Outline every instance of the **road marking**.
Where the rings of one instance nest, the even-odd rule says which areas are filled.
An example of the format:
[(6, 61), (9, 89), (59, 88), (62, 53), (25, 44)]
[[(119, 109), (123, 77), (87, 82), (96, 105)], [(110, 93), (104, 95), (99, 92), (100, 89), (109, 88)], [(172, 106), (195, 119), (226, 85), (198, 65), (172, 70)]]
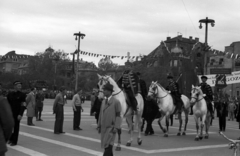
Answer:
[(220, 148), (224, 148), (229, 146), (225, 144), (221, 144), (219, 145), (211, 145), (203, 146), (189, 147), (173, 148), (167, 149), (151, 150), (147, 153), (149, 154), (158, 153), (175, 152), (183, 151), (198, 150), (205, 149)]
[(47, 142), (61, 146), (69, 148), (83, 152), (97, 156), (101, 156), (103, 153), (101, 152), (86, 148), (79, 146), (74, 145), (62, 142), (50, 139), (38, 136), (23, 132), (20, 132), (20, 134), (24, 136), (29, 137), (40, 140), (46, 142)]
[[(81, 119), (81, 121), (94, 121), (97, 119)], [(43, 121), (40, 121), (40, 122), (49, 121), (55, 121), (55, 119), (43, 119)], [(73, 119), (64, 119), (64, 121), (73, 121)], [(23, 119), (20, 121), (27, 121), (27, 119)], [(38, 123), (39, 121), (37, 121), (34, 123)]]
[[(226, 144), (222, 144), (220, 145), (216, 145), (200, 146), (189, 147), (177, 148), (166, 149), (152, 150), (146, 150), (139, 148), (133, 147), (121, 146), (121, 148), (122, 148), (138, 152), (141, 152), (147, 154), (159, 153), (170, 152), (184, 151), (193, 150), (205, 149), (218, 148), (228, 147), (228, 145)], [(63, 134), (72, 137), (86, 140), (100, 143), (100, 141), (101, 140), (88, 137), (77, 135), (72, 134), (68, 133)], [(48, 129), (36, 126), (33, 126), (29, 128), (31, 128), (38, 129), (46, 131), (53, 132), (53, 130), (52, 129)], [(23, 124), (20, 125), (23, 126), (28, 127), (27, 125)], [(115, 146), (117, 145), (115, 142)]]
[(9, 146), (8, 144), (8, 148), (10, 148), (18, 151), (22, 153), (24, 153), (31, 156), (48, 156), (44, 154), (30, 149), (17, 145), (18, 146)]

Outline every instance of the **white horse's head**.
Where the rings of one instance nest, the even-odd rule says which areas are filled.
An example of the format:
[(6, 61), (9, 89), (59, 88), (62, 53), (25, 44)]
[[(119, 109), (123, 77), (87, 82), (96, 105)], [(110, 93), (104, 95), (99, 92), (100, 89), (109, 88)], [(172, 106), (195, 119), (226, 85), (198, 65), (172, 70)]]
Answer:
[(108, 75), (102, 76), (98, 74), (97, 73), (99, 80), (98, 85), (99, 89), (99, 93), (98, 97), (99, 99), (103, 99), (104, 97), (103, 90), (103, 86), (108, 83), (111, 83), (109, 84), (113, 85), (113, 90), (116, 91), (118, 90), (118, 86), (116, 82), (111, 78), (112, 77)]
[(198, 99), (202, 97), (204, 97), (204, 95), (202, 91), (200, 86), (193, 86), (192, 84), (191, 97), (190, 103), (192, 103), (192, 104), (197, 102)]
[(157, 94), (157, 82), (153, 82), (153, 80), (151, 84), (149, 87), (148, 95), (147, 96), (148, 98), (152, 98), (156, 96)]

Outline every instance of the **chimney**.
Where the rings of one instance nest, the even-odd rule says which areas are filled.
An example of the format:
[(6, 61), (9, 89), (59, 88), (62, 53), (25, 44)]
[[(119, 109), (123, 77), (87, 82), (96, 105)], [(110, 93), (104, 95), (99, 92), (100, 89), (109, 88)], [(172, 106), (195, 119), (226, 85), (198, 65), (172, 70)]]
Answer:
[(171, 38), (172, 37), (167, 37), (167, 40), (170, 40)]
[(192, 36), (189, 36), (190, 41), (192, 41)]
[(198, 42), (199, 42), (199, 38), (195, 37), (195, 41)]

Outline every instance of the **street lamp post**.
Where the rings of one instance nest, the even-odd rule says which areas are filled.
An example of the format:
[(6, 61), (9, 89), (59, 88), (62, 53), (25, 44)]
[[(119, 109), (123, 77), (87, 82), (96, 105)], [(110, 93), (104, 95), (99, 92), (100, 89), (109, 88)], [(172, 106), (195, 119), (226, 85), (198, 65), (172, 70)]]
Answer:
[(75, 36), (75, 40), (78, 40), (78, 45), (77, 56), (77, 60), (76, 75), (76, 80), (75, 87), (75, 91), (77, 91), (78, 87), (78, 73), (79, 63), (79, 59), (80, 45), (80, 37), (82, 40), (85, 36), (85, 34), (83, 34), (80, 32), (78, 33), (74, 33), (73, 35)]
[[(203, 19), (199, 20), (200, 25), (199, 28), (202, 29), (202, 23), (205, 24), (206, 28), (205, 26), (205, 45), (207, 48), (208, 44), (207, 42), (208, 36), (208, 24), (212, 24), (211, 25), (213, 28), (215, 24), (215, 21), (211, 19), (207, 19), (209, 18), (207, 16), (206, 19)], [(208, 51), (204, 51), (204, 75), (207, 74), (207, 67), (206, 69), (207, 65), (207, 61), (206, 56), (207, 56), (206, 53)]]

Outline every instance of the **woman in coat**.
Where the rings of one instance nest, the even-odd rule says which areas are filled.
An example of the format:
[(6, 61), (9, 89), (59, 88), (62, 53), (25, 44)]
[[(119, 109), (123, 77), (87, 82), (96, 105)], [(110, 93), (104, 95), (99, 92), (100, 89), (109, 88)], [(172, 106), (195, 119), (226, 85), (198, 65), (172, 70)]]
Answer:
[(27, 115), (28, 119), (27, 120), (27, 124), (30, 126), (35, 126), (32, 121), (36, 114), (35, 113), (36, 100), (35, 98), (36, 88), (32, 88), (30, 93), (28, 94), (26, 98), (26, 102), (27, 106), (26, 105), (27, 111)]

